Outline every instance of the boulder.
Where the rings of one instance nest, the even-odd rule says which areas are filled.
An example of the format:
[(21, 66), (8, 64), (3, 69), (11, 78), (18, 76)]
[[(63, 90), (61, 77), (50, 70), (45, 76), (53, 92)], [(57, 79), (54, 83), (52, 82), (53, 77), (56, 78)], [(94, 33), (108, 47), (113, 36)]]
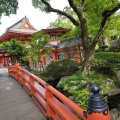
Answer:
[(115, 95), (120, 94), (120, 89), (118, 88), (113, 88), (115, 89), (110, 89), (108, 92), (108, 96), (112, 96)]
[(114, 49), (119, 48), (120, 48), (120, 46), (119, 41), (113, 40), (110, 42), (110, 48)]
[(63, 81), (68, 80), (66, 79), (70, 76), (64, 76), (66, 77), (62, 77), (58, 83), (56, 87), (57, 88), (61, 88), (61, 85)]
[(86, 84), (82, 86), (80, 90), (87, 89), (90, 91), (92, 86), (94, 83), (90, 82), (86, 83)]
[(110, 117), (111, 115), (110, 120), (120, 120), (120, 111), (117, 109), (112, 109), (110, 112)]
[(67, 89), (69, 90), (74, 90), (79, 86), (72, 86)]
[(120, 87), (120, 71), (118, 71), (117, 76), (117, 80)]
[(104, 83), (104, 84), (109, 85), (114, 85), (114, 81), (111, 79), (109, 78), (105, 80)]

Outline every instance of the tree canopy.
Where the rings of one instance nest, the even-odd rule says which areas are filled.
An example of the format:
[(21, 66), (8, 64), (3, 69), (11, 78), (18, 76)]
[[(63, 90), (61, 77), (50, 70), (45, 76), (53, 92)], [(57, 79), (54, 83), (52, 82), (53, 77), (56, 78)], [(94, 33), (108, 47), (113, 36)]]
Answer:
[(0, 46), (0, 48), (6, 48), (7, 49), (7, 53), (11, 55), (12, 57), (12, 58), (13, 61), (11, 62), (15, 63), (16, 61), (16, 60), (20, 62), (22, 62), (23, 58), (24, 56), (25, 58), (25, 46), (21, 43), (23, 42), (18, 41), (15, 39), (11, 39), (11, 41), (7, 42), (3, 42)]
[(16, 14), (16, 12), (18, 8), (18, 0), (0, 0), (0, 19), (2, 16), (3, 15), (9, 16), (11, 14)]
[[(32, 0), (33, 5), (35, 8), (39, 8), (42, 12), (43, 11), (47, 13), (52, 12), (58, 13), (56, 14), (62, 15), (68, 18), (74, 25), (79, 27), (81, 29), (80, 34), (80, 35), (82, 39), (82, 45), (84, 49), (84, 54), (83, 71), (82, 73), (85, 74), (89, 72), (87, 71), (90, 71), (91, 62), (93, 61), (94, 57), (94, 53), (95, 47), (104, 31), (109, 24), (109, 21), (112, 21), (114, 17), (113, 16), (120, 8), (120, 1), (118, 0), (97, 0), (68, 0), (68, 2), (69, 6), (65, 6), (63, 10), (53, 8), (50, 2), (52, 0)], [(70, 9), (73, 13), (74, 11), (74, 14), (69, 13)], [(89, 40), (89, 35), (92, 38), (90, 39)]]
[[(41, 51), (44, 47), (47, 43), (48, 45), (49, 40), (47, 35), (43, 34), (43, 33), (41, 30), (39, 33), (35, 34), (33, 34), (31, 38), (29, 44), (30, 42), (30, 47), (28, 51), (28, 55), (29, 55), (33, 63), (38, 63), (39, 64), (41, 62), (42, 58)], [(40, 69), (41, 71), (41, 68)]]

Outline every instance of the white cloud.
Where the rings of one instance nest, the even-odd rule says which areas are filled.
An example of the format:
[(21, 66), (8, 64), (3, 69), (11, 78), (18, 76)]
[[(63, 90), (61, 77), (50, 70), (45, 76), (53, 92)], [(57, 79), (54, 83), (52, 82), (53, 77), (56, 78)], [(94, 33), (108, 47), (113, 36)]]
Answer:
[[(3, 16), (0, 21), (3, 23), (0, 26), (0, 34), (3, 34), (8, 27), (9, 27), (21, 19), (25, 16), (27, 16), (27, 17), (30, 21), (33, 26), (37, 29), (40, 30), (40, 29), (48, 27), (51, 24), (49, 23), (55, 21), (55, 20), (57, 17), (56, 13), (49, 13), (51, 14), (42, 13), (39, 9), (35, 9), (32, 5), (32, 0), (19, 0), (19, 10), (18, 8), (17, 13), (18, 14), (14, 15), (13, 14), (8, 17), (7, 16)], [(67, 6), (67, 0), (52, 0), (51, 2), (52, 6), (56, 8), (63, 9), (66, 4)]]

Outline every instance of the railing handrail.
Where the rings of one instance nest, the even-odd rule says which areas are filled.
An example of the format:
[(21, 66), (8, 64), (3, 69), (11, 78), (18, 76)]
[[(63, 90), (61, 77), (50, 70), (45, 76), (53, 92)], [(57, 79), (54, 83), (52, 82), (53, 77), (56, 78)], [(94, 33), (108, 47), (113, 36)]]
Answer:
[[(102, 114), (98, 113), (100, 114), (95, 113), (91, 115), (90, 113), (89, 115), (89, 111), (92, 112), (95, 110), (91, 111), (89, 110), (86, 112), (80, 107), (76, 104), (61, 93), (50, 85), (35, 75), (24, 69), (20, 67), (16, 66), (9, 66), (8, 69), (9, 76), (11, 76), (15, 78), (25, 89), (30, 95), (35, 102), (41, 110), (43, 114), (44, 114), (46, 118), (51, 118), (55, 120), (77, 120), (81, 119), (77, 116), (79, 116), (84, 120), (97, 120), (95, 119), (100, 117), (102, 118), (98, 120), (110, 120), (109, 110), (108, 112), (107, 110), (108, 114), (106, 116)], [(61, 109), (62, 107), (62, 111)], [(104, 112), (106, 112), (105, 110)]]
[(79, 115), (83, 118), (85, 119), (85, 115), (84, 117), (83, 112), (85, 111), (76, 104), (65, 96), (57, 90), (51, 86), (48, 86), (48, 89), (57, 97), (64, 103), (72, 109), (75, 113)]

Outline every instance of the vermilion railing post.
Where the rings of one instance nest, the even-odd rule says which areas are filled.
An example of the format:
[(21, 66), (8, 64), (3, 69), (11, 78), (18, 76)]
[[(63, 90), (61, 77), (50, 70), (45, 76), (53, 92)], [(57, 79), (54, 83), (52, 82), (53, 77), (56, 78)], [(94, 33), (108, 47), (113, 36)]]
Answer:
[(22, 85), (26, 83), (25, 79), (24, 78), (25, 74), (23, 70), (21, 70), (21, 74), (22, 80), (21, 78), (22, 82)]
[(20, 63), (15, 63), (15, 67), (20, 67)]
[(51, 107), (48, 102), (50, 98), (54, 97), (53, 96), (53, 92), (52, 94), (47, 87), (50, 85), (47, 83), (46, 84), (45, 90), (46, 89), (45, 95), (46, 99), (46, 103), (47, 115), (48, 119), (52, 117), (52, 115), (56, 114), (55, 113), (55, 112)]
[[(30, 96), (31, 96), (36, 92), (34, 88), (33, 90), (33, 87), (30, 85)], [(30, 84), (32, 83), (34, 82), (34, 79), (30, 74), (29, 79)]]
[(100, 89), (101, 88), (95, 85), (93, 85), (91, 91), (92, 89), (92, 93), (89, 97), (87, 108), (87, 116), (88, 120), (110, 120), (110, 115), (109, 108), (106, 102), (105, 101), (103, 96), (99, 93)]
[(20, 64), (19, 63), (15, 63), (14, 67), (15, 65), (15, 79), (18, 80), (18, 69), (16, 68), (20, 67)]
[(15, 67), (13, 65), (12, 70), (12, 77), (16, 78), (15, 77)]

